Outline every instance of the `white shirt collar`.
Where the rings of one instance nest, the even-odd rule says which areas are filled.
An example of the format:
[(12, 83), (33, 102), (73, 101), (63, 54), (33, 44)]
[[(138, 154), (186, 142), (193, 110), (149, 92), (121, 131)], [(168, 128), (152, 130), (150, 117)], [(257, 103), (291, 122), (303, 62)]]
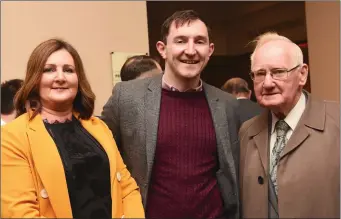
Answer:
[(249, 99), (246, 97), (238, 97), (236, 98), (237, 100), (242, 99)]
[[(177, 88), (167, 83), (163, 74), (162, 79), (162, 88), (163, 88), (170, 91), (175, 91), (180, 92)], [(203, 84), (201, 79), (200, 78), (199, 85), (195, 88), (190, 88), (184, 91), (181, 92), (199, 92), (203, 90)]]
[[(304, 94), (302, 92), (301, 95), (298, 101), (295, 106), (289, 113), (284, 120), (289, 126), (291, 130), (294, 130), (296, 127), (305, 109), (306, 102), (306, 98)], [(272, 116), (272, 120), (271, 135), (275, 130), (275, 125), (278, 120), (279, 120), (271, 111)]]

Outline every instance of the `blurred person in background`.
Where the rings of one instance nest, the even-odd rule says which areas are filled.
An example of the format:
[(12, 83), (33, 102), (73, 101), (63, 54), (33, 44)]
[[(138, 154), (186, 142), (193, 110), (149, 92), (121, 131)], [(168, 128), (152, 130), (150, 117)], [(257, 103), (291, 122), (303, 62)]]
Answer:
[(162, 70), (160, 65), (156, 60), (149, 56), (145, 55), (136, 55), (138, 56), (133, 56), (127, 59), (125, 63), (123, 65), (120, 72), (121, 80), (123, 81), (127, 81), (137, 79), (141, 79), (158, 75), (162, 73)]
[(222, 86), (222, 90), (223, 90), (235, 96), (238, 101), (238, 115), (239, 113), (241, 123), (242, 123), (257, 115), (261, 114), (263, 108), (259, 106), (260, 105), (256, 103), (251, 100), (250, 100), (252, 92), (249, 88), (248, 84), (244, 79), (236, 77), (237, 78), (232, 78), (226, 81), (224, 85)]
[(16, 94), (21, 87), (23, 82), (23, 80), (19, 79), (14, 79), (3, 82), (1, 85), (1, 125), (4, 125), (9, 122), (16, 118), (16, 112), (14, 108), (14, 98)]

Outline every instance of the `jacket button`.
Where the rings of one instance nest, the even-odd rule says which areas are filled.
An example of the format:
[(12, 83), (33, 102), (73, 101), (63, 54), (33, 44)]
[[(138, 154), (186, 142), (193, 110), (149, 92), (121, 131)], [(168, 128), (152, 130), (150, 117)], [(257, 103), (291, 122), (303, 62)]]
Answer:
[(258, 177), (258, 183), (262, 185), (263, 183), (264, 185), (264, 181), (263, 177), (259, 176)]
[(45, 199), (48, 198), (48, 194), (46, 190), (44, 189), (42, 189), (40, 193), (41, 197)]
[(116, 175), (116, 177), (119, 183), (121, 180), (121, 176), (120, 172), (117, 172)]

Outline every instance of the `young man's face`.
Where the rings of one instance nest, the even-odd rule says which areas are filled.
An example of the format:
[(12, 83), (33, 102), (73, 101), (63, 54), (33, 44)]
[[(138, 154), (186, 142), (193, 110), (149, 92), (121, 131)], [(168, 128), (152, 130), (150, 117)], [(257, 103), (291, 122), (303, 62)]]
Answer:
[(214, 50), (214, 44), (209, 42), (208, 30), (205, 24), (200, 20), (196, 20), (186, 23), (176, 28), (174, 21), (170, 27), (169, 34), (166, 39), (166, 43), (159, 41), (157, 44), (157, 48), (162, 57), (165, 59), (165, 74), (172, 74), (176, 77), (186, 79), (188, 79), (200, 77), (200, 74), (206, 65), (208, 61)]

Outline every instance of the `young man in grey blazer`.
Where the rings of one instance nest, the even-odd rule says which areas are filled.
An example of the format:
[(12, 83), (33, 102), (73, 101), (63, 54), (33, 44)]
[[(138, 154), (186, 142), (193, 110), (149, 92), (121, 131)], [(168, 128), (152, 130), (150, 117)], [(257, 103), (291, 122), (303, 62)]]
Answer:
[(103, 108), (102, 117), (112, 131), (126, 165), (140, 187), (147, 218), (239, 218), (239, 200), (237, 176), (238, 171), (239, 143), (238, 138), (239, 120), (235, 111), (237, 104), (235, 98), (218, 89), (207, 84), (200, 79), (200, 75), (207, 63), (214, 50), (214, 45), (211, 41), (208, 27), (201, 17), (194, 10), (177, 11), (162, 24), (161, 39), (156, 45), (160, 54), (165, 61), (165, 69), (163, 75), (141, 80), (120, 83), (115, 86), (111, 97)]
[(330, 101), (319, 100), (303, 90), (308, 74), (308, 67), (303, 61), (303, 55), (301, 49), (286, 37), (273, 33), (267, 33), (257, 38), (257, 45), (251, 57), (251, 77), (254, 82), (254, 91), (259, 104), (268, 109), (264, 113), (243, 123), (240, 132), (241, 149), (240, 168), (240, 183), (242, 206), (242, 217), (248, 218), (340, 218), (340, 150), (339, 103)]

